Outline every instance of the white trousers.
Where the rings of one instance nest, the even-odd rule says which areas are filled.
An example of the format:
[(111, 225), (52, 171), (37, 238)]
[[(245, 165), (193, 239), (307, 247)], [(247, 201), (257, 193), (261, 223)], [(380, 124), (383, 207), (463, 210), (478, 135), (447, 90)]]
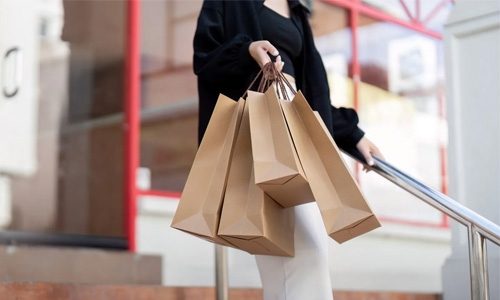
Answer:
[(259, 255), (255, 256), (262, 283), (264, 295), (264, 300), (333, 300), (328, 259), (328, 237), (321, 218), (320, 212), (315, 202), (312, 202), (287, 209), (294, 209), (295, 223), (295, 229), (294, 233), (295, 241), (295, 257), (286, 257)]

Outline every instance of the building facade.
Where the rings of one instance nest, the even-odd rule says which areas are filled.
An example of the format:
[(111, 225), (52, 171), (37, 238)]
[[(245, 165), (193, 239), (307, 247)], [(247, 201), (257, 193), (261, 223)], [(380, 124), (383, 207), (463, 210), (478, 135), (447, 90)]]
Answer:
[[(107, 238), (112, 245), (163, 256), (163, 284), (168, 285), (213, 285), (213, 246), (172, 230), (168, 227), (197, 149), (197, 102), (196, 79), (192, 69), (192, 42), (201, 0), (142, 1), (135, 15), (125, 1), (24, 1), (0, 0), (0, 50), (2, 54), (0, 82), (3, 90), (0, 102), (0, 224), (5, 231)], [(447, 193), (445, 85), (442, 32), (452, 1), (314, 0), (311, 25), (328, 74), (333, 105), (353, 107), (359, 112), (360, 126), (379, 147), (389, 161), (437, 190)], [(441, 267), (450, 250), (450, 232), (448, 218), (373, 173), (363, 174), (359, 164), (346, 157), (370, 204), (383, 223), (382, 228), (342, 246), (331, 243), (333, 284), (339, 290), (382, 290), (439, 293), (441, 289)], [(260, 282), (251, 256), (230, 250), (230, 285), (258, 287)], [(130, 67), (137, 58), (141, 69)], [(21, 35), (12, 28), (23, 28)]]

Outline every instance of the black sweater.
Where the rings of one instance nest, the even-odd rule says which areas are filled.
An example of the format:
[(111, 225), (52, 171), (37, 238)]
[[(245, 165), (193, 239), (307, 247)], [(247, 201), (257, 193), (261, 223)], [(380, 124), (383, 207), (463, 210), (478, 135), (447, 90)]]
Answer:
[[(197, 24), (194, 40), (194, 71), (198, 78), (199, 108), (199, 138), (200, 142), (205, 131), (219, 94), (221, 93), (235, 100), (242, 96), (251, 81), (257, 74), (259, 67), (248, 51), (250, 42), (262, 40), (262, 32), (258, 14), (263, 7), (264, 0), (227, 0), (223, 1), (211, 0), (204, 0)], [(315, 46), (312, 33), (308, 19), (308, 11), (296, 0), (289, 0), (292, 19), (303, 26), (303, 50), (295, 72), (297, 88), (301, 90), (313, 109), (318, 111), (339, 147), (359, 157), (359, 152), (354, 148), (358, 141), (363, 137), (364, 133), (358, 126), (358, 116), (354, 109), (342, 107), (338, 108), (331, 105), (329, 88), (325, 69), (320, 56)]]

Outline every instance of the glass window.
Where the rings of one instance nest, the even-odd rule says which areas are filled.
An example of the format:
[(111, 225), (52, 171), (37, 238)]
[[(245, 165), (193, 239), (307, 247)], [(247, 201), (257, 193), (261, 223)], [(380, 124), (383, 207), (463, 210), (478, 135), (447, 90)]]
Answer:
[[(1, 1), (0, 19), (5, 30), (0, 33), (0, 51), (18, 47), (24, 60), (22, 76), (19, 83), (19, 93), (7, 100), (0, 98), (0, 123), (11, 128), (11, 132), (0, 132), (0, 140), (6, 141), (8, 137), (15, 137), (19, 144), (9, 143), (0, 147), (8, 152), (7, 156), (0, 155), (14, 164), (9, 167), (0, 162), (0, 172), (4, 184), (0, 192), (0, 203), (9, 203), (10, 209), (4, 210), (10, 217), (0, 224), (5, 229), (43, 232), (85, 234), (120, 237), (124, 236), (123, 225), (123, 149), (122, 132), (125, 20), (124, 1), (99, 1), (45, 0), (40, 2), (27, 0), (23, 1)], [(11, 84), (17, 75), (9, 73), (1, 81)], [(9, 112), (10, 118), (1, 117), (3, 112)]]
[[(363, 0), (362, 3), (387, 13), (402, 20), (409, 21), (410, 20), (404, 6), (402, 5), (400, 0)], [(415, 0), (407, 0), (402, 2), (404, 2), (408, 11), (413, 16), (415, 12)], [(428, 1), (430, 0), (425, 0)]]
[(452, 0), (446, 3), (441, 0), (363, 0), (362, 2), (368, 6), (375, 8), (404, 21), (412, 21), (412, 19), (416, 20), (427, 28), (436, 31), (441, 32), (442, 30), (452, 4)]
[[(389, 162), (440, 191), (442, 182), (441, 169), (441, 147), (444, 147), (443, 132), (446, 126), (440, 115), (441, 94), (444, 86), (442, 54), (442, 42), (389, 23), (372, 20), (359, 26), (359, 59), (361, 71), (361, 80), (359, 94), (359, 112), (361, 126), (384, 153)], [(362, 176), (361, 181), (364, 190), (379, 213), (385, 216), (412, 221), (419, 221), (439, 224), (442, 219), (442, 214), (377, 176)]]
[(192, 69), (192, 57), (193, 53), (192, 44), (197, 19), (202, 1), (142, 1), (142, 43), (141, 47), (142, 75), (142, 84), (141, 165), (143, 178), (139, 179), (145, 189), (178, 191), (182, 190), (196, 152), (197, 146), (198, 104), (196, 78)]
[(348, 16), (347, 11), (341, 8), (320, 2), (314, 2), (314, 13), (311, 22), (316, 46), (322, 57), (328, 77), (331, 95), (332, 104), (336, 106), (354, 107), (353, 92), (353, 86), (350, 71), (352, 61), (351, 40), (351, 31), (348, 25)]

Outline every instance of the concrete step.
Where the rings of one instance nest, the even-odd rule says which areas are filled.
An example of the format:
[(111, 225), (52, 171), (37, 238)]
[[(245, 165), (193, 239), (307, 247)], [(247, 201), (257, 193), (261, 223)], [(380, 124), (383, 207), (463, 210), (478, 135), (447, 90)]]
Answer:
[[(162, 276), (162, 265), (160, 256), (134, 254), (121, 250), (108, 250), (88, 248), (55, 247), (41, 246), (20, 246), (10, 245), (8, 246), (0, 246), (0, 281), (15, 282), (21, 282), (32, 281), (37, 282), (103, 284), (161, 284)], [(0, 299), (10, 299), (1, 297)]]
[[(215, 292), (214, 288), (202, 287), (165, 287), (157, 285), (100, 285), (78, 284), (30, 283), (11, 282), (13, 283), (0, 283), (0, 299), (14, 300), (202, 300), (215, 300)], [(417, 294), (382, 292), (361, 292), (335, 291), (335, 300), (436, 300), (441, 299), (439, 295), (429, 294)], [(259, 289), (247, 289), (239, 288), (230, 290), (229, 300), (262, 300), (262, 291)]]

